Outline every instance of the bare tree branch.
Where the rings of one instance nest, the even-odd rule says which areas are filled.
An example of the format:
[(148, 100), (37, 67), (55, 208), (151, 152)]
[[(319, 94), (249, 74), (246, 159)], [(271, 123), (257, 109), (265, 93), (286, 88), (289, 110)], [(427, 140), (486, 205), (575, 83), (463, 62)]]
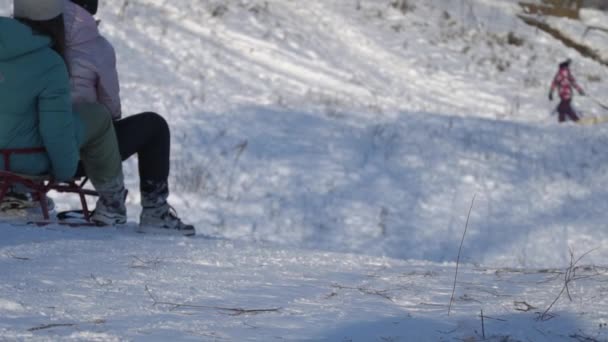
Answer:
[(31, 331), (36, 331), (41, 330), (48, 329), (56, 327), (69, 327), (77, 325), (73, 323), (54, 323), (52, 324), (46, 324), (34, 327), (27, 330), (28, 331), (33, 332)]
[(573, 251), (569, 248), (570, 258), (570, 264), (565, 273), (564, 274), (564, 284), (561, 290), (557, 296), (542, 314), (538, 318), (539, 320), (544, 321), (554, 317), (553, 315), (549, 315), (549, 312), (562, 295), (565, 291), (566, 292), (570, 301), (573, 301), (569, 291), (569, 284), (578, 279), (585, 278), (588, 276), (582, 277), (576, 277), (576, 271), (578, 262), (583, 258), (598, 248), (595, 248), (583, 254), (575, 260)]
[(209, 309), (227, 312), (229, 312), (229, 315), (234, 316), (253, 314), (265, 313), (270, 312), (277, 312), (281, 310), (281, 308), (271, 308), (253, 309), (235, 308), (215, 306), (198, 305), (179, 303), (160, 301), (154, 296), (146, 284), (145, 290), (150, 298), (153, 300), (153, 306), (162, 305), (172, 307), (168, 310), (172, 311), (180, 308), (191, 309)]
[(472, 199), (470, 207), (468, 213), (463, 234), (461, 241), (457, 258), (455, 275), (454, 278), (453, 287), (448, 308), (448, 317), (450, 314), (452, 305), (454, 298), (455, 291), (458, 271), (460, 258), (463, 245), (467, 230), (471, 212), (473, 207), (476, 196), (476, 194), (475, 194)]
[(393, 300), (387, 293), (391, 291), (402, 289), (402, 288), (391, 289), (381, 290), (372, 289), (361, 286), (357, 287), (353, 287), (345, 286), (337, 284), (333, 284), (332, 287), (339, 289), (345, 289), (356, 290), (364, 294), (369, 295), (376, 295), (386, 299), (392, 302)]

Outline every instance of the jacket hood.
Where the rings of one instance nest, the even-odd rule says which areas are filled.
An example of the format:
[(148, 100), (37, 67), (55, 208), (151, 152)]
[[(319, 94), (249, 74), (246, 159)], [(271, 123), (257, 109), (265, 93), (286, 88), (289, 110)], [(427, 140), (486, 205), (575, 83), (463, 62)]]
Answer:
[(8, 60), (41, 49), (49, 47), (51, 44), (50, 38), (40, 35), (34, 35), (29, 27), (12, 18), (4, 17), (0, 17), (0, 61)]
[(69, 0), (64, 0), (64, 13), (63, 13), (65, 29), (66, 41), (67, 46), (75, 46), (91, 40), (96, 39), (99, 35), (97, 24), (93, 16), (88, 11)]

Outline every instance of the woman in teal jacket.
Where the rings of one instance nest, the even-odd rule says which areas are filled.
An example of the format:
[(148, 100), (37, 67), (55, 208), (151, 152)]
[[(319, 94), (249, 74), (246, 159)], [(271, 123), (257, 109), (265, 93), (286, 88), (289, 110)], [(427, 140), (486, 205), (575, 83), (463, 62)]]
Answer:
[[(34, 35), (30, 28), (11, 18), (0, 18), (0, 149), (43, 147), (47, 149), (47, 154), (14, 155), (11, 159), (11, 169), (15, 172), (36, 175), (50, 173), (59, 180), (69, 180), (74, 176), (79, 158), (79, 146), (84, 132), (82, 122), (72, 113), (67, 69), (64, 62), (60, 56), (50, 48), (51, 42), (47, 36)], [(0, 166), (4, 169), (4, 162), (0, 160)]]
[[(72, 111), (67, 68), (63, 56), (63, 0), (14, 0), (14, 14), (20, 21), (8, 18), (0, 18), (0, 149), (44, 147), (47, 153), (28, 155), (14, 155), (11, 159), (11, 171), (33, 175), (50, 174), (59, 180), (68, 180), (74, 177), (80, 158), (92, 183), (101, 196), (96, 206), (117, 206), (119, 210), (113, 210), (121, 217), (111, 222), (126, 223), (126, 209), (124, 203), (126, 192), (124, 186), (120, 154), (110, 114), (100, 106), (86, 106), (78, 113)], [(100, 223), (108, 222), (101, 218)], [(0, 167), (5, 168), (1, 160)], [(96, 220), (95, 213), (91, 219)]]

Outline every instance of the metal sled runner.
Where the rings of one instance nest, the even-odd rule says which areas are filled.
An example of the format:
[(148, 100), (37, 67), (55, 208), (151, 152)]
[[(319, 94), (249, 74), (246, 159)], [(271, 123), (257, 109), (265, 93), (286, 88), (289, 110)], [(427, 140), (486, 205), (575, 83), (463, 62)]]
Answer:
[(83, 189), (88, 179), (75, 179), (65, 182), (60, 182), (55, 180), (49, 175), (26, 175), (12, 172), (10, 166), (10, 160), (12, 155), (16, 155), (46, 153), (45, 148), (23, 148), (19, 149), (0, 149), (0, 153), (4, 162), (4, 170), (0, 170), (0, 203), (2, 202), (12, 186), (21, 185), (29, 189), (33, 196), (39, 203), (44, 220), (50, 220), (47, 199), (47, 193), (52, 190), (63, 193), (74, 193), (79, 195), (84, 218), (88, 222), (91, 215), (87, 205), (85, 195), (98, 196), (97, 192), (89, 189)]

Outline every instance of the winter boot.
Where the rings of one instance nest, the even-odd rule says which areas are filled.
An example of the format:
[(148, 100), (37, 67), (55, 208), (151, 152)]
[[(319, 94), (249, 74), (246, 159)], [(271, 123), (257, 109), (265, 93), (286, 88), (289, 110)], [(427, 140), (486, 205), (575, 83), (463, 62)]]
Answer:
[(127, 220), (125, 201), (127, 195), (127, 191), (125, 188), (121, 177), (118, 179), (102, 186), (97, 186), (97, 190), (99, 197), (94, 211), (91, 217), (91, 221), (101, 225), (110, 225), (125, 224)]
[(142, 199), (142, 210), (140, 218), (140, 223), (138, 231), (144, 233), (152, 233), (178, 235), (192, 236), (196, 233), (193, 226), (183, 223), (173, 208), (167, 203), (168, 193), (168, 186), (166, 182), (162, 182), (142, 181), (141, 191)]

